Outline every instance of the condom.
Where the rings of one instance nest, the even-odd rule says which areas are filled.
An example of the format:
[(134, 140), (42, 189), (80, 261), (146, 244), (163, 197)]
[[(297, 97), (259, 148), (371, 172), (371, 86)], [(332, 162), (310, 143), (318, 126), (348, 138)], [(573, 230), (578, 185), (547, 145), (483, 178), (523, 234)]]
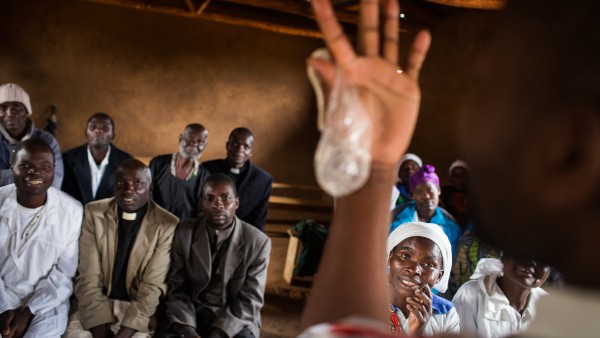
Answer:
[(355, 192), (365, 184), (370, 174), (371, 158), (371, 147), (372, 129), (371, 120), (361, 102), (358, 89), (347, 81), (342, 72), (337, 70), (333, 87), (330, 94), (322, 123), (323, 127), (321, 136), (315, 153), (314, 162), (316, 179), (320, 187), (326, 192), (334, 197), (341, 197)]

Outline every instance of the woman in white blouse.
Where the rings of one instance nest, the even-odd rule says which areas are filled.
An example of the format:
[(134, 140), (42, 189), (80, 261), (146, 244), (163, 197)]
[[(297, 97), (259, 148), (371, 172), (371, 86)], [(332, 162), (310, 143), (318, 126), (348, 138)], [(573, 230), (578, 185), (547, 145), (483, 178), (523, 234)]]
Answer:
[(523, 332), (528, 328), (535, 316), (536, 302), (547, 293), (540, 287), (550, 275), (550, 268), (532, 261), (521, 261), (505, 256), (501, 260), (490, 258), (480, 260), (470, 281), (462, 285), (454, 297), (453, 302), (460, 318), (461, 333), (475, 334), (479, 337), (505, 337)]

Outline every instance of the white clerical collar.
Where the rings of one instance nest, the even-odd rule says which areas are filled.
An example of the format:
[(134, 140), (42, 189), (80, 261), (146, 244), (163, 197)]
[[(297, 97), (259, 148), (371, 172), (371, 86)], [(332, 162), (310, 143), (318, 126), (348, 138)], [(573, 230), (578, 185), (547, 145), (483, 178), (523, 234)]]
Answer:
[(136, 212), (132, 213), (129, 213), (124, 211), (123, 210), (122, 215), (123, 220), (132, 221), (136, 220), (137, 214)]

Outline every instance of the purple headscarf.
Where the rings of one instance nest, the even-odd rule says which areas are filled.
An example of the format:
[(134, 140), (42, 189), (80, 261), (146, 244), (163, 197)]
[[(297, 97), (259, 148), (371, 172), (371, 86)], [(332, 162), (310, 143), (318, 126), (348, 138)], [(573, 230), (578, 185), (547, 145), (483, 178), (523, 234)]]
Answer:
[(415, 187), (420, 184), (429, 182), (434, 183), (436, 187), (440, 187), (439, 178), (435, 172), (435, 167), (426, 163), (425, 165), (420, 168), (420, 169), (410, 176), (409, 181), (409, 187), (412, 192)]

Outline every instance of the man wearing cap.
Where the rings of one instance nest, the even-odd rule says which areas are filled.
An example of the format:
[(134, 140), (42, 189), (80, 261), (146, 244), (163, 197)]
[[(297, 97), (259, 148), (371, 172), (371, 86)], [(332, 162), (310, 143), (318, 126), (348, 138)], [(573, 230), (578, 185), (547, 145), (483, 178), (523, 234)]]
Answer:
[(59, 145), (56, 139), (49, 133), (39, 129), (35, 128), (33, 121), (27, 117), (32, 115), (31, 105), (29, 96), (25, 90), (18, 85), (13, 83), (7, 83), (0, 86), (0, 186), (4, 186), (13, 182), (10, 170), (10, 160), (12, 150), (21, 142), (28, 139), (35, 138), (41, 139), (47, 143), (53, 151), (54, 155), (54, 179), (52, 186), (60, 190), (64, 173), (63, 161)]
[(201, 189), (204, 182), (210, 174), (206, 168), (199, 161), (201, 155), (207, 144), (208, 132), (201, 124), (194, 123), (186, 126), (179, 136), (179, 151), (173, 154), (160, 155), (152, 159), (149, 165), (152, 175), (152, 198), (155, 202), (175, 215), (183, 222), (199, 216), (200, 212), (200, 203)]
[(248, 128), (240, 127), (232, 131), (226, 144), (227, 155), (226, 159), (211, 160), (203, 164), (212, 174), (221, 173), (228, 175), (235, 181), (240, 203), (239, 207), (236, 213), (237, 217), (261, 230), (263, 229), (268, 209), (268, 204), (272, 188), (272, 176), (264, 170), (253, 164), (249, 160), (253, 153), (254, 147), (254, 135)]
[(116, 147), (111, 142), (115, 136), (115, 125), (111, 116), (103, 112), (99, 112), (92, 115), (88, 120), (85, 132), (87, 143), (66, 152), (63, 157), (65, 168), (65, 175), (62, 185), (62, 190), (78, 200), (84, 205), (91, 201), (107, 198), (114, 196), (114, 184), (116, 169), (119, 164), (125, 160), (132, 158), (132, 156)]
[(69, 299), (73, 290), (73, 278), (77, 268), (80, 231), (83, 213), (81, 204), (71, 197), (51, 186), (54, 174), (54, 155), (52, 149), (42, 139), (32, 138), (16, 144), (10, 170), (13, 176), (14, 183), (0, 188), (0, 263), (0, 332), (3, 337), (60, 337), (66, 328), (69, 309)]

